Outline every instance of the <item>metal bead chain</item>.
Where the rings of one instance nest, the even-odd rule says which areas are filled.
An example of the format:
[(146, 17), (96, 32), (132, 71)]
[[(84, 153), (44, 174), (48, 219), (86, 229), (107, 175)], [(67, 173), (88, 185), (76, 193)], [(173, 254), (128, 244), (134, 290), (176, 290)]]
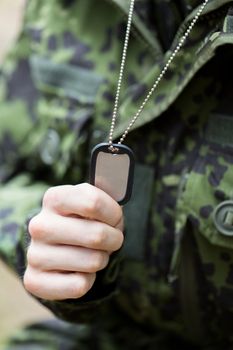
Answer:
[(125, 65), (129, 40), (133, 15), (134, 9), (135, 0), (131, 0), (129, 12), (127, 25), (125, 37), (124, 45), (121, 63), (119, 76), (116, 94), (113, 112), (109, 136), (109, 143), (110, 147), (109, 147), (113, 152), (114, 148), (112, 145), (113, 143), (113, 134), (115, 126), (119, 102), (120, 93), (122, 82)]
[[(154, 83), (151, 89), (142, 103), (135, 115), (132, 119), (119, 141), (118, 144), (121, 144), (125, 139), (131, 128), (134, 124), (144, 108), (149, 99), (167, 71), (177, 54), (180, 50), (187, 38), (200, 16), (209, 0), (205, 0), (200, 7), (185, 33), (181, 38), (177, 46), (172, 53), (158, 77)], [(110, 149), (113, 150), (113, 145), (112, 147), (113, 139), (113, 134), (115, 126), (118, 108), (120, 92), (121, 88), (123, 75), (125, 64), (130, 33), (131, 26), (134, 8), (134, 4), (135, 0), (131, 0), (130, 8), (129, 13), (126, 33), (122, 58), (117, 89), (112, 120), (110, 129), (109, 140)]]

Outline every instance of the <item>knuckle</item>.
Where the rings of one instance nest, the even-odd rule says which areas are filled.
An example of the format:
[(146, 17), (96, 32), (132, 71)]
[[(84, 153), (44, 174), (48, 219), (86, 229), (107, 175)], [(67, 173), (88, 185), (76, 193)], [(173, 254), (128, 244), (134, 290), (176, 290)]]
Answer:
[(58, 187), (50, 187), (49, 190), (48, 188), (44, 194), (42, 202), (43, 207), (58, 207), (60, 203), (60, 199), (59, 192), (57, 188)]
[(82, 275), (77, 278), (76, 283), (75, 282), (72, 286), (71, 292), (71, 296), (75, 298), (80, 298), (86, 294), (89, 290), (91, 286), (90, 283), (89, 279), (87, 275)]
[(118, 230), (117, 231), (117, 239), (116, 250), (118, 250), (122, 247), (124, 240), (124, 236), (122, 231)]
[(76, 187), (81, 189), (81, 190), (85, 192), (88, 191), (89, 193), (91, 185), (89, 183), (85, 182), (83, 183), (79, 183), (81, 184), (76, 185)]
[(32, 271), (28, 268), (27, 268), (24, 275), (23, 279), (23, 283), (26, 290), (29, 292), (33, 294), (37, 294), (35, 293), (38, 292), (39, 285), (38, 284), (38, 279), (36, 278), (35, 277)]
[(85, 295), (88, 291), (90, 287), (90, 284), (87, 277), (84, 277), (80, 279), (79, 284), (79, 289), (78, 291), (80, 296), (81, 296)]
[(97, 194), (92, 194), (88, 199), (86, 203), (85, 204), (85, 210), (87, 214), (88, 215), (92, 216), (93, 213), (98, 213), (100, 210), (101, 203), (100, 196)]
[(116, 210), (117, 214), (116, 224), (113, 226), (120, 229), (122, 228), (123, 229), (124, 224), (124, 220), (122, 208), (119, 205)]
[(101, 270), (106, 267), (108, 261), (108, 257), (107, 253), (101, 252), (95, 252), (92, 257), (92, 258), (90, 262), (90, 272), (96, 272), (100, 270)]
[(35, 216), (29, 221), (28, 227), (28, 231), (31, 237), (35, 239), (39, 239), (42, 238), (44, 230), (43, 226), (44, 226), (43, 222), (45, 221), (41, 220), (41, 215), (39, 214)]
[(100, 226), (97, 231), (98, 232), (93, 233), (92, 237), (90, 237), (92, 247), (95, 248), (100, 248), (104, 245), (105, 241), (106, 243), (107, 235), (105, 231), (102, 226), (101, 224)]
[(100, 210), (102, 204), (101, 199), (99, 192), (95, 191), (93, 191), (93, 187), (87, 184), (82, 184), (82, 187), (85, 193), (86, 200), (84, 204), (84, 208), (87, 215), (92, 216), (93, 213), (98, 213)]
[(27, 261), (30, 266), (34, 268), (39, 268), (41, 264), (41, 258), (40, 258), (38, 253), (36, 253), (36, 250), (30, 245), (27, 252)]

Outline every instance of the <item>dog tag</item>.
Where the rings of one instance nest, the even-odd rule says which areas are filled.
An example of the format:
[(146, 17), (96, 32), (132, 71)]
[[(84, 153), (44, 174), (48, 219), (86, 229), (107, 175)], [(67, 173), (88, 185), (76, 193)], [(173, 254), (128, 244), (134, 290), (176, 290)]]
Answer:
[(91, 160), (90, 179), (90, 183), (106, 192), (108, 194), (120, 204), (124, 204), (128, 202), (131, 196), (133, 184), (134, 168), (134, 155), (131, 149), (124, 145), (118, 144), (113, 144), (113, 149), (110, 149), (109, 143), (101, 143), (96, 146), (93, 150)]

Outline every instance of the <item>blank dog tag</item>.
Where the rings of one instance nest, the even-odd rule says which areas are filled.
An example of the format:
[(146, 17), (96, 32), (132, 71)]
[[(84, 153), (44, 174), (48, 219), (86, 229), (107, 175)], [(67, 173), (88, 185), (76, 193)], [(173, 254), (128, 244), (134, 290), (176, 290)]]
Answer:
[(119, 144), (113, 144), (114, 151), (110, 150), (108, 143), (103, 143), (98, 145), (93, 149), (92, 154), (91, 161), (90, 182), (95, 186), (101, 189), (107, 193), (120, 204), (124, 204), (129, 201), (132, 191), (134, 171), (134, 157), (133, 153), (129, 147)]

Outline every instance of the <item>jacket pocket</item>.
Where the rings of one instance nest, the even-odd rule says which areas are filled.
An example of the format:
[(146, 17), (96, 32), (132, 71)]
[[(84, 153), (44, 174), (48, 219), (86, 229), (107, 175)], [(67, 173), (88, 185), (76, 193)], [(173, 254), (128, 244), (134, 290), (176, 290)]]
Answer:
[[(183, 304), (184, 316), (191, 327), (194, 319), (198, 320), (197, 324), (199, 329), (210, 331), (218, 330), (219, 337), (230, 335), (229, 320), (233, 318), (233, 145), (228, 128), (233, 126), (233, 116), (218, 116), (217, 119), (213, 116), (212, 120), (208, 126), (205, 140), (201, 145), (196, 159), (192, 169), (185, 174), (185, 183), (180, 192), (178, 200), (176, 222), (177, 248), (173, 263), (177, 268), (181, 291), (181, 304)], [(191, 316), (192, 321), (190, 321), (190, 305), (195, 304), (195, 317)], [(188, 282), (192, 269), (192, 287)], [(210, 320), (200, 324), (201, 320)], [(215, 132), (218, 128), (217, 137)], [(189, 244), (184, 244), (188, 240)]]
[(35, 130), (31, 133), (29, 142), (31, 146), (30, 151), (34, 156), (33, 164), (38, 163), (43, 167), (48, 167), (54, 171), (57, 179), (64, 178), (65, 174), (69, 171), (69, 178), (79, 179), (85, 164), (89, 132), (93, 118), (99, 89), (104, 80), (102, 76), (91, 70), (66, 64), (55, 63), (49, 59), (38, 56), (32, 56), (30, 60), (31, 73), (36, 88), (38, 92), (38, 99), (35, 107), (37, 118)]
[[(216, 143), (204, 142), (199, 150), (199, 154), (191, 171), (186, 176), (186, 182), (185, 187), (179, 198), (178, 205), (178, 227), (184, 224), (183, 220), (189, 218), (192, 221), (198, 232), (195, 238), (204, 237), (211, 244), (224, 248), (233, 248), (233, 222), (230, 226), (230, 213), (233, 209), (233, 146), (222, 146)], [(221, 207), (225, 207), (229, 209), (224, 217), (218, 215)], [(184, 219), (181, 220), (181, 215)]]

